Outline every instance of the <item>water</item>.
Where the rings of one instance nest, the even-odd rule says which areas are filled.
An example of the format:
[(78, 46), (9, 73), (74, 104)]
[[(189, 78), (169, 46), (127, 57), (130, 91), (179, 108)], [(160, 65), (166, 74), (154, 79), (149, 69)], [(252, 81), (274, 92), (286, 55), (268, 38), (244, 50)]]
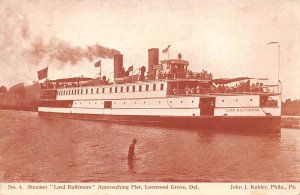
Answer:
[[(222, 182), (226, 181), (259, 182), (300, 181), (300, 130), (290, 129), (283, 129), (279, 135), (256, 135), (203, 131), (195, 131), (156, 127), (148, 127), (119, 124), (56, 118), (38, 117), (35, 112), (12, 111), (0, 110), (0, 182), (130, 182), (134, 181), (145, 182)], [(135, 163), (132, 169), (127, 164), (127, 154), (130, 143), (133, 138), (137, 138), (136, 154), (139, 159)]]

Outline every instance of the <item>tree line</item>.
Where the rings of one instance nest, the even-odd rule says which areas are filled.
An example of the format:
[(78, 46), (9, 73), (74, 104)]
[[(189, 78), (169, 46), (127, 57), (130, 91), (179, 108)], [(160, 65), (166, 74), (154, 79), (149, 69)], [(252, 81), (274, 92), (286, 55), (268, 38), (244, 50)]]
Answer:
[(2, 85), (0, 88), (0, 108), (3, 109), (27, 110), (33, 111), (37, 111), (40, 89), (40, 84), (36, 83), (33, 84), (25, 87), (24, 83), (20, 83), (8, 88)]

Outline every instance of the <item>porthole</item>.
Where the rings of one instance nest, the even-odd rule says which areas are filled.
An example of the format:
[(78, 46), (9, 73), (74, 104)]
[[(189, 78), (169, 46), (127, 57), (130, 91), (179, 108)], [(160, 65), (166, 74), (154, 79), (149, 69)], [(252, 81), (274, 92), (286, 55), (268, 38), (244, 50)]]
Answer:
[(144, 100), (144, 105), (146, 103)]
[(192, 102), (193, 103), (194, 103), (193, 99)]
[(172, 103), (172, 101), (169, 102)]
[(125, 102), (124, 103), (125, 105)]
[(236, 103), (238, 100), (239, 99), (236, 99)]
[(224, 102), (224, 100), (221, 101)]
[(250, 101), (253, 101), (253, 99), (250, 99)]
[(182, 103), (183, 103), (182, 99), (181, 102)]
[(160, 100), (159, 103), (161, 103)]

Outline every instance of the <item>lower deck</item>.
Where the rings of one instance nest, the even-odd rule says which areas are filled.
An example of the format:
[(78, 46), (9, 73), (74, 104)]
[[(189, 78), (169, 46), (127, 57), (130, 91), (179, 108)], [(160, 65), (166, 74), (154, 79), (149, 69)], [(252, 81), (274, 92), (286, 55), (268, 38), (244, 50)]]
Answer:
[[(45, 112), (66, 113), (89, 114), (109, 115), (156, 116), (280, 116), (281, 112), (281, 108), (280, 104), (268, 104), (264, 97), (257, 95), (242, 95), (222, 96), (187, 96), (167, 97), (145, 98), (131, 98), (109, 99), (88, 99), (66, 100), (46, 100), (40, 101), (38, 111)], [(279, 102), (279, 96), (274, 96), (272, 101)]]

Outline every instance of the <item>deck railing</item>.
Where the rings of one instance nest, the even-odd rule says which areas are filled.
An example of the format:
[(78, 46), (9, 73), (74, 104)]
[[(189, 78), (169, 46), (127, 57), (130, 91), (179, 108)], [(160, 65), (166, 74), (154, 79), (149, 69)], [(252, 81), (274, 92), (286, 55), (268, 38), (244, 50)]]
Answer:
[(249, 95), (273, 95), (280, 94), (279, 92), (271, 91), (258, 90), (240, 91), (233, 90), (229, 91), (216, 90), (202, 89), (181, 89), (177, 90), (169, 90), (167, 91), (167, 95), (172, 96), (176, 96), (180, 95), (187, 96), (209, 95)]

